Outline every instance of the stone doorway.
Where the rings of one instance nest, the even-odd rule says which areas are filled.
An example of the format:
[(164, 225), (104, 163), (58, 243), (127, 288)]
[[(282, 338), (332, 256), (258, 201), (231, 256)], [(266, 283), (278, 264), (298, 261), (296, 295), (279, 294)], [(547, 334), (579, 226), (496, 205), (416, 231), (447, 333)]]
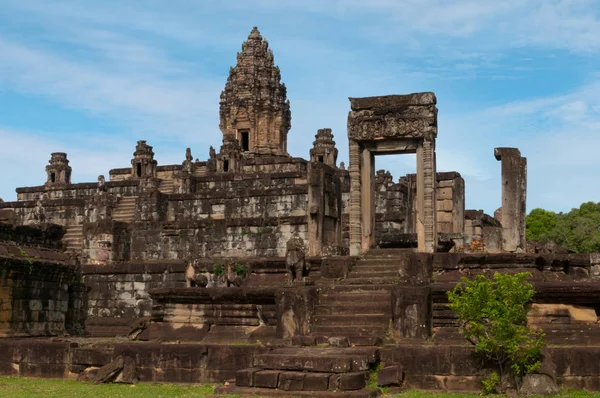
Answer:
[(348, 119), (348, 128), (351, 188), (350, 207), (350, 255), (359, 255), (364, 253), (375, 245), (375, 207), (374, 203), (375, 155), (416, 153), (417, 188), (415, 229), (418, 239), (418, 252), (435, 252), (437, 247), (436, 208), (436, 175), (435, 142), (437, 135), (437, 118), (436, 97), (432, 92), (404, 95), (394, 95), (378, 97), (350, 98), (351, 108)]

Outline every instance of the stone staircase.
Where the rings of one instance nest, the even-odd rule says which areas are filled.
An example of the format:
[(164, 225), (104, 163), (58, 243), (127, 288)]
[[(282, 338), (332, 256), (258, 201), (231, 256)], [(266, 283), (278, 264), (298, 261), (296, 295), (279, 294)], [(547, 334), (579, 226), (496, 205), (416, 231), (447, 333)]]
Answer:
[(391, 300), (391, 293), (388, 286), (365, 285), (343, 286), (322, 289), (319, 293), (319, 300), (315, 311), (313, 336), (316, 344), (324, 344), (344, 346), (373, 346), (380, 345), (385, 337), (392, 317)]
[(194, 171), (193, 175), (198, 177), (205, 176), (206, 174), (206, 167), (197, 167)]
[(161, 193), (166, 194), (172, 194), (174, 191), (174, 180), (172, 179), (162, 179), (160, 183), (158, 189)]
[(66, 231), (62, 238), (63, 245), (66, 249), (67, 252), (80, 253), (83, 247), (83, 225), (71, 225), (66, 228)]
[(113, 210), (112, 215), (112, 219), (115, 221), (130, 223), (134, 222), (136, 205), (137, 196), (128, 196), (126, 197), (122, 197), (118, 203), (117, 207)]
[(315, 344), (323, 344), (347, 346), (378, 346), (385, 340), (392, 318), (391, 287), (398, 282), (400, 261), (409, 249), (373, 249), (358, 260), (346, 279), (337, 281), (321, 279), (315, 283), (319, 288), (319, 299), (315, 314), (315, 324), (313, 334), (315, 338)]
[(373, 347), (347, 348), (327, 348), (307, 347), (305, 348), (281, 348), (256, 356), (253, 360), (254, 367), (240, 370), (236, 374), (235, 385), (231, 384), (216, 389), (215, 394), (235, 394), (257, 396), (316, 397), (378, 397), (380, 393), (377, 388), (367, 389), (372, 367), (379, 362), (379, 350)]

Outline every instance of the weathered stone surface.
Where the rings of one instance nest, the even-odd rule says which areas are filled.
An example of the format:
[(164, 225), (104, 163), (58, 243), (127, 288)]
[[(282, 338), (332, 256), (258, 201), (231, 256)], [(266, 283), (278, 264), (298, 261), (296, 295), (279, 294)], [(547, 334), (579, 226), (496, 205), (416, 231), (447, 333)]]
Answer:
[(124, 366), (124, 356), (119, 356), (109, 363), (105, 365), (99, 369), (94, 377), (94, 384), (98, 384), (111, 382), (117, 377), (118, 373), (122, 371)]
[(352, 110), (349, 115), (348, 122), (348, 139), (359, 141), (390, 138), (394, 137), (411, 138), (421, 138), (426, 137), (433, 140), (437, 135), (437, 112), (435, 96), (433, 93), (419, 93), (408, 95), (399, 95), (364, 98), (350, 98)]
[(290, 339), (294, 336), (299, 335), (308, 335), (312, 329), (314, 313), (317, 300), (317, 290), (313, 287), (300, 287), (296, 288), (291, 288), (281, 289), (276, 292), (277, 318), (277, 337), (285, 339)]
[(300, 391), (304, 389), (304, 383), (305, 373), (299, 372), (281, 372), (279, 376), (278, 389), (286, 391)]
[(403, 379), (403, 372), (402, 368), (398, 365), (392, 365), (390, 366), (386, 366), (379, 370), (377, 376), (377, 382), (378, 386), (384, 387), (395, 386), (401, 386)]
[(254, 386), (260, 388), (272, 388), (274, 389), (278, 387), (279, 377), (280, 371), (266, 370), (261, 370), (261, 371), (254, 373)]
[(254, 386), (254, 375), (259, 371), (263, 369), (257, 368), (247, 368), (245, 369), (241, 369), (236, 372), (236, 386), (245, 386), (250, 387)]
[(340, 390), (346, 391), (349, 390), (357, 390), (361, 389), (365, 387), (369, 376), (369, 372), (352, 372), (350, 373), (345, 373), (340, 375), (340, 379), (339, 386)]
[(329, 384), (329, 379), (332, 374), (328, 373), (314, 373), (310, 372), (305, 374), (303, 387), (305, 391), (327, 391)]
[(523, 379), (522, 384), (518, 392), (523, 395), (552, 395), (557, 394), (561, 391), (556, 384), (555, 380), (549, 376), (544, 374), (527, 374)]
[(393, 321), (394, 331), (397, 337), (402, 338), (415, 338), (428, 339), (431, 333), (431, 322), (432, 318), (431, 305), (431, 295), (429, 287), (398, 286), (393, 288), (392, 292), (393, 314)]

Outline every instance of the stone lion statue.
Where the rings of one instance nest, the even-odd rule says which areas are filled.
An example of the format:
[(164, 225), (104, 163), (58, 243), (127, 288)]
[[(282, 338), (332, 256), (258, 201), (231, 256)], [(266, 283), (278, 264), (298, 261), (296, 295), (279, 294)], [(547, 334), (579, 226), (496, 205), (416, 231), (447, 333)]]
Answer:
[(305, 245), (303, 239), (297, 235), (293, 235), (286, 243), (286, 267), (289, 279), (291, 282), (303, 280), (308, 274), (310, 270), (307, 266), (305, 259)]

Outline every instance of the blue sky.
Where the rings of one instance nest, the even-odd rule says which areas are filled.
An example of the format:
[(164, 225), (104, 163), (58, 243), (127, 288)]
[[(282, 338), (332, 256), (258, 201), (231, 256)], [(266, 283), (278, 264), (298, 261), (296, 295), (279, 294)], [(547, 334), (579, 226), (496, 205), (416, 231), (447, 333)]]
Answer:
[[(92, 181), (112, 168), (128, 166), (137, 140), (145, 139), (154, 147), (159, 164), (182, 163), (188, 145), (196, 158), (207, 159), (209, 145), (219, 148), (218, 109), (219, 95), (244, 40), (255, 24), (269, 41), (291, 101), (292, 121), (288, 147), (292, 155), (307, 158), (317, 128), (332, 127), (340, 153), (338, 161), (347, 161), (346, 123), (350, 97), (434, 91), (438, 97), (439, 125), (437, 149), (438, 171), (458, 170), (466, 180), (467, 207), (493, 212), (500, 204), (500, 163), (493, 158), (494, 146), (517, 146), (528, 159), (528, 209), (539, 207), (565, 212), (587, 200), (600, 201), (600, 0), (364, 0), (271, 0), (253, 1), (115, 0), (91, 1), (3, 0), (0, 12), (0, 157), (3, 168), (0, 179), (0, 198), (15, 200), (14, 187), (43, 184), (50, 151), (66, 151), (71, 161), (74, 182)], [(396, 178), (415, 169), (414, 156), (377, 157), (377, 168), (388, 168)]]

